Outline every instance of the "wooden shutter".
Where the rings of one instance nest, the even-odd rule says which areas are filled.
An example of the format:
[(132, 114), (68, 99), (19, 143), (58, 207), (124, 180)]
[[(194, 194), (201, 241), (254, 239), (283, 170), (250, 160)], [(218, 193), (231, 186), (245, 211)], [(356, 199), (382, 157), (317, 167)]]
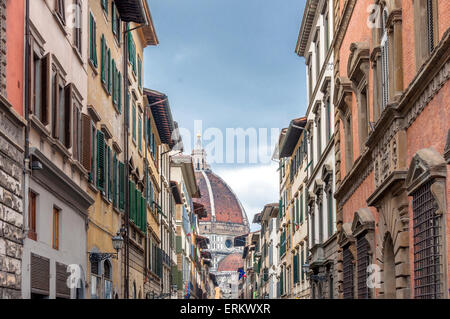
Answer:
[(105, 191), (105, 148), (104, 133), (100, 131), (97, 131), (97, 188), (103, 192)]
[(118, 167), (119, 171), (119, 209), (122, 210), (124, 209), (124, 163), (123, 163), (119, 161)]
[(82, 119), (82, 154), (81, 158), (83, 167), (89, 172), (91, 171), (91, 120), (89, 116), (83, 113), (81, 117)]
[(67, 266), (61, 263), (56, 262), (56, 297), (63, 298), (70, 298), (70, 290), (68, 286), (67, 285), (67, 280), (69, 276), (69, 272), (67, 272)]
[(31, 292), (40, 294), (49, 295), (50, 285), (50, 264), (49, 259), (31, 253), (30, 271), (31, 279)]
[(107, 73), (108, 71), (107, 77), (108, 75), (107, 82), (107, 90), (110, 95), (111, 93), (111, 51), (108, 47), (107, 52)]
[(133, 181), (129, 181), (129, 216), (130, 220), (134, 222), (135, 220), (134, 216), (135, 210), (135, 194), (136, 196), (135, 189), (135, 185)]
[(42, 59), (41, 86), (42, 91), (41, 96), (42, 101), (41, 102), (42, 116), (41, 121), (43, 125), (48, 125), (49, 121), (49, 117), (51, 104), (51, 54), (49, 53)]
[(105, 38), (104, 34), (102, 34), (101, 39), (101, 81), (104, 83), (106, 83), (106, 51)]
[(142, 226), (141, 230), (145, 233), (146, 233), (147, 227), (147, 213), (146, 198), (144, 197), (141, 198), (142, 202)]
[(72, 119), (72, 109), (73, 99), (72, 84), (70, 83), (65, 87), (64, 92), (65, 96), (64, 103), (65, 103), (64, 108), (64, 115), (65, 113), (64, 120), (65, 133), (64, 140), (64, 145), (69, 149), (72, 145), (72, 140), (71, 138), (73, 129), (71, 123), (72, 125), (71, 117)]
[(29, 114), (32, 114), (34, 110), (34, 86), (35, 88), (34, 81), (34, 58), (33, 43), (33, 39), (31, 36), (29, 42), (27, 46), (26, 50), (28, 50), (28, 65), (29, 83), (28, 87), (29, 105)]

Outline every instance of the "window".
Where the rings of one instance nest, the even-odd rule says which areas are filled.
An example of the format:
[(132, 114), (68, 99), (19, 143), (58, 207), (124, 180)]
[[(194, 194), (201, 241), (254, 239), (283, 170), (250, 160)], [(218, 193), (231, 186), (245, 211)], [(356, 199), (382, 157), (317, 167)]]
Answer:
[[(321, 128), (321, 119), (320, 114), (315, 115), (318, 116), (317, 119), (317, 145), (317, 153), (318, 158), (320, 158), (322, 151), (322, 145), (321, 141), (322, 137)], [(320, 107), (317, 109), (320, 110)]]
[(51, 98), (51, 88), (50, 84), (51, 76), (51, 53), (41, 58), (39, 54), (34, 50), (32, 44), (30, 50), (30, 66), (31, 72), (30, 76), (31, 100), (31, 109), (30, 111), (42, 124), (47, 125), (49, 124), (49, 109)]
[(53, 208), (53, 230), (52, 235), (53, 233), (52, 240), (52, 245), (53, 249), (59, 250), (60, 236), (60, 211), (58, 208), (54, 207)]
[(443, 247), (441, 231), (441, 218), (436, 212), (438, 206), (435, 201), (431, 188), (434, 180), (430, 180), (421, 185), (416, 191), (412, 193), (413, 199), (412, 205), (413, 207), (413, 224), (414, 256), (414, 296), (418, 299), (437, 299), (442, 298), (442, 286), (441, 282), (442, 272), (442, 247)]
[(107, 86), (106, 88), (109, 95), (111, 95), (111, 86), (112, 82), (111, 73), (111, 51), (108, 47), (107, 52), (107, 67), (106, 65), (107, 71)]
[(56, 0), (56, 11), (57, 15), (60, 19), (62, 23), (65, 23), (65, 0)]
[(438, 0), (414, 0), (414, 16), (415, 38), (416, 70), (418, 71), (434, 50), (438, 40), (438, 25), (439, 27), (438, 18)]
[(121, 33), (121, 20), (115, 4), (116, 3), (112, 2), (112, 29), (113, 33), (116, 38), (117, 42), (119, 45), (120, 47)]
[(82, 23), (82, 9), (81, 5), (80, 0), (75, 0), (75, 17), (74, 38), (74, 45), (80, 55), (82, 52), (82, 27), (81, 29)]
[(101, 5), (106, 15), (108, 15), (108, 4), (109, 0), (101, 0)]
[(135, 101), (133, 101), (132, 108), (132, 136), (133, 142), (137, 143), (136, 142), (136, 108)]
[[(91, 11), (90, 16), (90, 24), (89, 45), (89, 49), (90, 47), (89, 55), (89, 59), (92, 65), (93, 65), (96, 69), (98, 65), (97, 56), (97, 52), (96, 31), (96, 21)], [(102, 51), (103, 49), (103, 42), (102, 43)], [(102, 38), (102, 42), (103, 40), (104, 41), (103, 37)]]
[(106, 53), (107, 49), (106, 44), (106, 40), (104, 34), (102, 34), (101, 39), (101, 80), (104, 85), (106, 85), (107, 81), (107, 57)]
[(105, 142), (105, 138), (104, 133), (99, 130), (97, 132), (97, 183), (97, 187), (105, 196)]
[(333, 228), (334, 221), (333, 214), (333, 197), (331, 187), (330, 188), (327, 192), (327, 196), (328, 204), (327, 202), (328, 210), (328, 235), (330, 238), (333, 234), (334, 229)]
[(357, 269), (358, 291), (358, 299), (370, 299), (370, 291), (368, 285), (367, 286), (368, 273), (367, 269), (370, 264), (370, 257), (369, 253), (370, 249), (369, 243), (363, 235), (362, 235), (357, 238)]
[(326, 114), (327, 120), (326, 125), (326, 129), (327, 143), (330, 141), (331, 137), (332, 128), (331, 119), (331, 108), (330, 97), (328, 97), (326, 101)]
[(128, 34), (128, 58), (130, 63), (132, 67), (133, 72), (136, 76), (137, 69), (136, 71), (136, 47), (135, 43), (131, 34)]
[(309, 101), (311, 101), (312, 95), (312, 66), (310, 61), (308, 64), (308, 91)]
[(389, 100), (389, 68), (388, 51), (389, 53), (388, 44), (388, 36), (386, 22), (387, 24), (387, 11), (388, 10), (384, 9), (382, 15), (382, 26), (381, 49), (381, 64), (382, 62), (381, 71), (381, 92), (382, 96), (381, 105), (381, 113), (386, 106)]
[(324, 229), (323, 211), (323, 205), (322, 201), (318, 203), (319, 217), (319, 243), (322, 243), (324, 240), (324, 234), (323, 227)]
[(327, 53), (328, 51), (330, 46), (329, 31), (330, 26), (329, 25), (329, 17), (328, 12), (327, 12), (324, 17), (325, 41), (325, 48)]
[(354, 273), (353, 256), (350, 250), (349, 245), (348, 245), (343, 248), (343, 295), (344, 299), (353, 299), (354, 297)]
[(140, 57), (138, 55), (138, 82), (139, 88), (142, 88), (142, 61)]
[(28, 238), (29, 238), (36, 241), (37, 239), (37, 235), (36, 230), (37, 232), (36, 223), (36, 211), (37, 199), (38, 195), (32, 191), (30, 189), (29, 194), (29, 204), (28, 225), (28, 229), (29, 227), (28, 234)]
[(60, 71), (54, 68), (52, 76), (52, 90), (53, 88), (52, 97), (52, 134), (53, 138), (58, 139), (66, 148), (70, 148), (72, 143), (71, 136), (72, 99), (72, 84), (65, 85), (63, 78)]
[(142, 118), (141, 114), (139, 114), (138, 121), (138, 145), (139, 151), (142, 151)]
[[(319, 60), (321, 59), (320, 54), (320, 42), (317, 38), (316, 42), (316, 46), (315, 50), (316, 54), (316, 82), (317, 84), (319, 80), (320, 70), (321, 69), (320, 64), (321, 61)], [(318, 39), (318, 36), (317, 37)]]
[(72, 115), (73, 121), (72, 128), (73, 132), (72, 137), (73, 138), (72, 145), (72, 152), (73, 158), (79, 162), (81, 162), (81, 152), (82, 144), (81, 123), (81, 105), (74, 103), (73, 106), (73, 117)]
[(112, 268), (111, 264), (109, 260), (105, 260), (104, 263), (103, 280), (104, 278), (104, 298), (107, 299), (113, 299), (113, 294), (112, 275)]

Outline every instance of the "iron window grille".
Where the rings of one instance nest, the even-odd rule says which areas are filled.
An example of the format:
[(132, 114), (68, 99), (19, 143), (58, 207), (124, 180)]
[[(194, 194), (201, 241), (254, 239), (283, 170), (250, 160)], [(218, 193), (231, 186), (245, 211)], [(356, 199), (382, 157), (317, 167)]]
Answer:
[(431, 191), (431, 186), (434, 181), (428, 181), (413, 193), (413, 220), (414, 242), (414, 286), (415, 298), (420, 299), (435, 299), (442, 298), (441, 284), (442, 268), (441, 257), (440, 253), (441, 249), (440, 218), (435, 214), (437, 207)]
[(370, 249), (368, 241), (366, 240), (364, 236), (359, 236), (357, 239), (357, 270), (358, 292), (358, 299), (370, 299), (370, 291), (367, 282), (368, 274), (367, 269), (370, 263), (370, 258), (369, 251)]
[(345, 246), (343, 250), (343, 291), (344, 299), (354, 299), (354, 273), (353, 256), (349, 248), (349, 246)]

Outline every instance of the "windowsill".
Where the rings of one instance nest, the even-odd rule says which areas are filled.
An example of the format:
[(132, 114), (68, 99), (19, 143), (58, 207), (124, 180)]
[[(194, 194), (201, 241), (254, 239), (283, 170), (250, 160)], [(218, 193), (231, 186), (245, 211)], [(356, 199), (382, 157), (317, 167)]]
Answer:
[(30, 121), (33, 126), (41, 133), (39, 134), (46, 136), (44, 137), (49, 137), (51, 134), (50, 130), (47, 127), (50, 125), (45, 126), (33, 113), (31, 116), (30, 114)]
[(102, 191), (101, 197), (104, 202), (109, 206), (111, 203), (109, 200), (110, 199), (107, 199), (106, 195), (102, 194), (104, 193)]
[(63, 33), (64, 33), (65, 38), (68, 34), (65, 28), (66, 28), (65, 23), (60, 17), (57, 12), (53, 10), (53, 15), (54, 17), (57, 21), (58, 25)]
[(105, 92), (108, 96), (111, 96), (111, 94), (108, 90), (107, 85), (107, 83), (102, 82), (102, 86)]
[(72, 45), (73, 50), (79, 61), (82, 66), (84, 65), (83, 57), (82, 56), (77, 47), (73, 44)]
[(99, 191), (92, 182), (88, 182), (88, 186), (93, 192), (97, 194)]
[(50, 143), (51, 141), (53, 147), (54, 147), (58, 150), (64, 155), (68, 158), (71, 158), (71, 154), (68, 152), (67, 148), (63, 145), (59, 139), (51, 137), (50, 139)]
[(98, 72), (97, 67), (95, 67), (91, 59), (89, 57), (88, 61), (90, 62), (88, 62), (96, 77), (98, 74)]

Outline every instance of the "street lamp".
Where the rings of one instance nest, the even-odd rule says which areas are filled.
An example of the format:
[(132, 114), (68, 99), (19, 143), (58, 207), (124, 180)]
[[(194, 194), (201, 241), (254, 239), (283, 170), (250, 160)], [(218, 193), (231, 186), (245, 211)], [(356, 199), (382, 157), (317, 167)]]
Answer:
[(112, 242), (113, 248), (117, 251), (112, 253), (106, 252), (89, 252), (89, 260), (92, 262), (99, 262), (111, 258), (118, 259), (119, 251), (123, 248), (124, 240), (120, 232), (120, 231), (115, 234), (117, 235), (112, 237)]

